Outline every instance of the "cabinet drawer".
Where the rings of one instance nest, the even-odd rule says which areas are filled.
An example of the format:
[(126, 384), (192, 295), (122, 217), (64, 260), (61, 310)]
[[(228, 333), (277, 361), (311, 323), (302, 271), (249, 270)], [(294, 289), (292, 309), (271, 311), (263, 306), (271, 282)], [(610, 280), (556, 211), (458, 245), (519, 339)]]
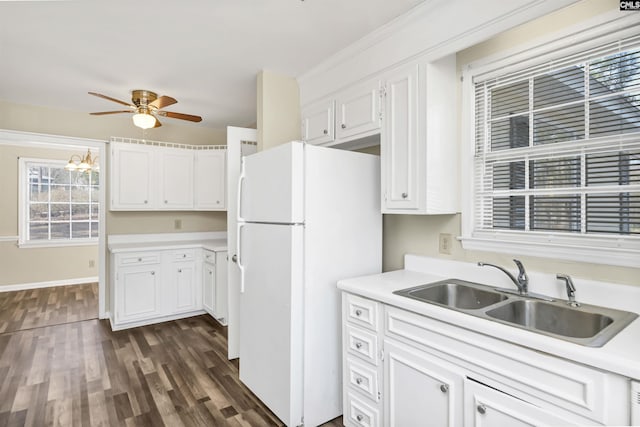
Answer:
[(380, 420), (379, 411), (376, 406), (354, 397), (353, 393), (348, 393), (343, 422), (347, 426), (380, 427)]
[(609, 395), (628, 396), (628, 385), (625, 379), (617, 375), (605, 372), (530, 349), (511, 344), (488, 336), (461, 329), (445, 323), (409, 312), (391, 307), (386, 307), (385, 335), (396, 337), (422, 347), (428, 351), (462, 367), (478, 376), (478, 380), (515, 397), (529, 402), (541, 407), (547, 407), (551, 404), (605, 424), (620, 424), (620, 418), (609, 418), (616, 415), (607, 412)]
[(346, 293), (346, 306), (347, 321), (372, 330), (377, 331), (380, 306), (377, 302)]
[(351, 388), (359, 390), (376, 403), (378, 399), (379, 386), (377, 370), (375, 368), (366, 365), (352, 357), (347, 357), (347, 374), (346, 378)]
[(196, 250), (194, 249), (189, 249), (187, 250), (173, 251), (172, 254), (172, 259), (175, 261), (188, 261), (195, 260)]
[(347, 326), (346, 331), (347, 331), (346, 344), (348, 352), (361, 358), (372, 364), (377, 365), (378, 363), (378, 339), (376, 335), (368, 331), (355, 327)]
[(142, 252), (138, 253), (130, 253), (126, 254), (118, 255), (116, 265), (119, 266), (130, 266), (141, 265), (156, 264), (160, 263), (161, 256), (159, 252)]
[(215, 264), (216, 253), (213, 251), (207, 250), (203, 250), (202, 255), (202, 260), (210, 264)]

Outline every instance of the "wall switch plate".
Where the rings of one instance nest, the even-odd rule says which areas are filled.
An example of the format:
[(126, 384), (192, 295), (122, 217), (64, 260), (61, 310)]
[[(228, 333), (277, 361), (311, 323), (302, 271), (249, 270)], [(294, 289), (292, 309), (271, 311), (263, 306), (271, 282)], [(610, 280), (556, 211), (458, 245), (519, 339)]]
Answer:
[(178, 230), (182, 229), (182, 220), (180, 219), (175, 219), (174, 222), (174, 229)]
[(89, 268), (91, 268), (95, 267), (95, 260), (89, 260), (88, 264)]
[(451, 253), (452, 241), (452, 235), (448, 233), (440, 233), (439, 236), (439, 253), (444, 254), (446, 254), (450, 255)]

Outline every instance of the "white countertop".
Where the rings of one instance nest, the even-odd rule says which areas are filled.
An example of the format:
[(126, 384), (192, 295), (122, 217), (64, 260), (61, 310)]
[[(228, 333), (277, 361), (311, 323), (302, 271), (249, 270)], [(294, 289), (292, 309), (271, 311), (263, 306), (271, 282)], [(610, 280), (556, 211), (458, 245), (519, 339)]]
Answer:
[(226, 232), (201, 232), (199, 233), (174, 233), (152, 234), (120, 235), (112, 235), (108, 236), (108, 248), (111, 253), (121, 253), (145, 250), (182, 249), (201, 248), (216, 252), (227, 250), (227, 245)]
[[(338, 281), (339, 289), (372, 299), (466, 329), (573, 361), (636, 379), (640, 379), (640, 318), (637, 318), (602, 347), (597, 348), (587, 347), (470, 315), (450, 309), (393, 294), (393, 291), (450, 278), (455, 278), (503, 287), (515, 287), (508, 282), (497, 284), (495, 280), (487, 281), (484, 277), (489, 273), (474, 271), (481, 269), (474, 264), (420, 257), (408, 256), (413, 258), (406, 263), (408, 269)], [(635, 302), (621, 301), (618, 306), (608, 305), (609, 307), (638, 312), (630, 309), (629, 304), (639, 304), (640, 287), (606, 284), (607, 288), (601, 291), (609, 294), (607, 301), (611, 299), (612, 287), (620, 287), (619, 298), (626, 299), (630, 294), (635, 294)], [(584, 281), (585, 294), (592, 300), (596, 292), (594, 282)], [(575, 279), (578, 301), (580, 301), (581, 281)], [(531, 279), (530, 292), (543, 293), (534, 287), (536, 282)], [(543, 274), (529, 273), (530, 277), (540, 277), (542, 282)], [(601, 303), (583, 300), (583, 302), (596, 305), (605, 305)], [(566, 296), (552, 295), (552, 297), (566, 299)], [(427, 259), (426, 264), (422, 265), (420, 259)], [(504, 266), (511, 270), (510, 266)]]

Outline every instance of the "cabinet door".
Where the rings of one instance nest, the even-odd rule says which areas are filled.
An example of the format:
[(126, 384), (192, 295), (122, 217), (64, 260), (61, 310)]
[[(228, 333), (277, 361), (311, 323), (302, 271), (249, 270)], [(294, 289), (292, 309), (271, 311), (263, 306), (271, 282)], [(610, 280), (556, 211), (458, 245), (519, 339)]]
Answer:
[(194, 161), (193, 152), (188, 150), (165, 148), (159, 149), (161, 170), (160, 178), (161, 182), (160, 203), (159, 210), (185, 209), (189, 209), (193, 208), (193, 171)]
[(112, 143), (111, 156), (110, 190), (111, 194), (111, 210), (149, 210), (155, 208), (154, 187), (155, 183), (153, 178), (155, 165), (153, 147), (147, 147), (143, 145)]
[(524, 401), (472, 380), (464, 379), (464, 408), (466, 425), (476, 427), (500, 427), (507, 426), (511, 427), (568, 425), (578, 425)]
[(420, 162), (418, 150), (418, 99), (419, 65), (415, 64), (398, 70), (387, 77), (385, 85), (385, 115), (381, 141), (381, 152), (382, 166), (381, 170), (383, 199), (382, 203), (383, 211), (392, 213), (394, 209), (417, 209), (419, 205), (419, 170)]
[(215, 273), (216, 277), (215, 282), (216, 283), (215, 290), (214, 304), (215, 316), (223, 325), (227, 325), (228, 309), (228, 291), (227, 268), (227, 251), (222, 252), (216, 252), (216, 269)]
[(120, 268), (116, 274), (116, 311), (115, 315), (117, 323), (152, 318), (162, 314), (162, 309), (160, 301), (161, 295), (160, 264), (143, 266)]
[(337, 116), (336, 125), (336, 137), (340, 140), (347, 140), (365, 136), (377, 133), (381, 127), (380, 102), (380, 81), (376, 80), (356, 87), (339, 95), (336, 101)]
[(333, 100), (328, 101), (324, 101), (306, 108), (302, 113), (302, 133), (304, 141), (314, 145), (330, 143), (335, 140), (334, 128), (335, 104)]
[(203, 306), (206, 311), (215, 317), (215, 311), (214, 307), (215, 301), (214, 294), (215, 296), (216, 274), (216, 270), (215, 265), (208, 263), (203, 263)]
[(171, 312), (176, 313), (197, 310), (198, 306), (199, 295), (197, 287), (196, 274), (196, 262), (186, 262), (184, 263), (174, 263), (171, 265), (172, 269), (173, 300), (172, 304), (173, 306)]
[(195, 155), (194, 192), (194, 207), (198, 210), (222, 210), (226, 209), (226, 150), (198, 150)]
[(454, 366), (442, 360), (421, 351), (389, 339), (384, 340), (384, 425), (391, 427), (431, 426), (436, 427), (454, 426), (463, 427), (463, 414), (462, 410), (463, 394), (463, 376), (457, 373)]

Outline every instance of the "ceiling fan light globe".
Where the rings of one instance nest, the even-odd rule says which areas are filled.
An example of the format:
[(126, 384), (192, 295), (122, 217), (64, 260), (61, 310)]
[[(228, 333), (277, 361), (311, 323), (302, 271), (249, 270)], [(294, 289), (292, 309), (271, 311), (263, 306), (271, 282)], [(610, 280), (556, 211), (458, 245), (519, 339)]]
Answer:
[(75, 164), (73, 161), (74, 160), (69, 160), (69, 162), (65, 165), (64, 169), (68, 171), (75, 171), (77, 168), (76, 162)]
[(154, 127), (156, 123), (156, 118), (149, 114), (141, 113), (133, 115), (133, 119), (134, 125), (140, 128), (145, 129), (149, 129)]

